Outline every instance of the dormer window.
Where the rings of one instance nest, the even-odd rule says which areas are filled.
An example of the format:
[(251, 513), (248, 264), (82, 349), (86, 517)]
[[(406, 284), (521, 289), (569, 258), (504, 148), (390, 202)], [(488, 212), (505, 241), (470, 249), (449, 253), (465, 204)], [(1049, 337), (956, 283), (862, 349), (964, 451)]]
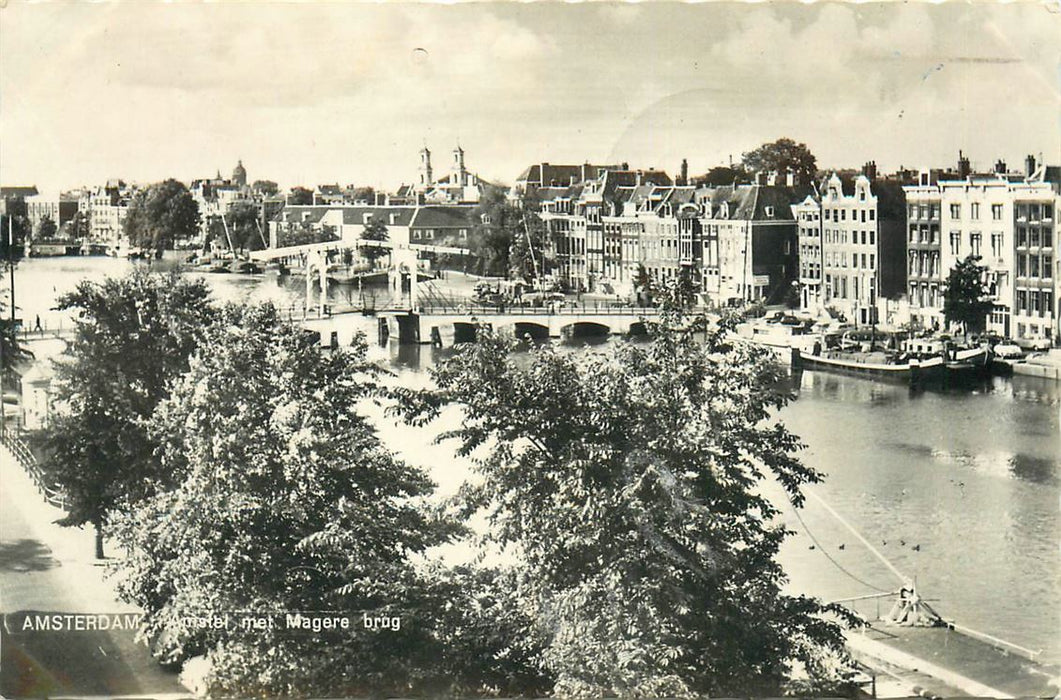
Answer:
[(363, 225), (367, 225), (372, 222), (373, 217), (372, 213), (364, 213), (363, 216)]
[(765, 214), (765, 216), (769, 218), (773, 218), (774, 214), (774, 207), (772, 206), (765, 206), (764, 210)]

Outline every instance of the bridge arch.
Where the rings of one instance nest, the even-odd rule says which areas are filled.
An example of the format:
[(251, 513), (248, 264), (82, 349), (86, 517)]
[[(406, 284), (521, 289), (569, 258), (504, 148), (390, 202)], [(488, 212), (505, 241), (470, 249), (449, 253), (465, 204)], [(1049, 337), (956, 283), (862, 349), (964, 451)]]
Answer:
[(551, 334), (549, 324), (527, 321), (517, 321), (510, 324), (515, 336), (519, 341), (529, 337), (532, 340), (547, 340)]
[(577, 321), (561, 327), (561, 336), (565, 339), (589, 338), (600, 337), (606, 337), (612, 333), (611, 327), (602, 323), (588, 321)]

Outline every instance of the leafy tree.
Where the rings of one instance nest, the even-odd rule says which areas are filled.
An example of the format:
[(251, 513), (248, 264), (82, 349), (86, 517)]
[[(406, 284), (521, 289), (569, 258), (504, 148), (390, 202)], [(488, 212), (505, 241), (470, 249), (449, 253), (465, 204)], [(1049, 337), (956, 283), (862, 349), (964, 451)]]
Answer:
[[(381, 220), (373, 218), (369, 223), (365, 224), (361, 233), (361, 239), (369, 241), (376, 241), (381, 242), (389, 240), (388, 230), (386, 224)], [(380, 247), (370, 246), (363, 246), (360, 250), (362, 256), (374, 263), (380, 258), (388, 256), (390, 253), (389, 249)]]
[[(457, 639), (447, 623), (459, 623), (477, 651), (483, 648), (464, 622), (445, 611), (448, 595), (459, 603), (469, 595), (458, 590), (468, 577), (447, 578), (416, 569), (411, 560), (460, 532), (460, 528), (424, 501), (434, 488), (424, 472), (398, 461), (385, 447), (359, 407), (377, 394), (378, 368), (367, 361), (364, 343), (329, 354), (297, 327), (283, 322), (274, 306), (229, 307), (151, 422), (162, 468), (175, 476), (176, 486), (141, 504), (121, 522), (118, 533), (131, 554), (122, 562), (121, 596), (144, 608), (145, 634), (160, 641), (155, 646), (170, 662), (205, 653), (211, 662), (211, 693), (230, 696), (402, 694), (440, 683), (439, 693), (462, 675), (463, 664), (445, 649), (444, 640)], [(240, 609), (271, 613), (330, 610), (356, 615), (358, 630), (293, 633), (282, 631), (203, 630), (185, 627), (181, 618)], [(362, 626), (362, 613), (399, 617), (400, 629), (373, 633)]]
[(131, 246), (154, 251), (160, 256), (163, 250), (172, 249), (176, 241), (193, 238), (198, 234), (200, 216), (197, 204), (185, 185), (173, 179), (168, 179), (137, 192), (130, 203), (124, 229)]
[(694, 178), (694, 184), (698, 186), (708, 186), (712, 187), (727, 186), (742, 182), (746, 182), (748, 178), (747, 172), (739, 165), (735, 167), (721, 166), (715, 167), (710, 170), (704, 175)]
[(464, 503), (489, 517), (487, 540), (518, 552), (520, 599), (533, 601), (547, 646), (542, 659), (555, 679), (554, 695), (577, 697), (772, 694), (783, 690), (797, 666), (806, 669), (819, 692), (836, 692), (844, 680), (841, 626), (822, 616), (840, 609), (781, 592), (785, 577), (775, 558), (786, 531), (773, 523), (780, 513), (756, 486), (769, 476), (779, 482), (796, 505), (802, 504), (801, 487), (821, 477), (793, 456), (801, 442), (771, 417), (789, 398), (775, 388), (785, 371), (763, 350), (725, 340), (734, 320), (704, 330), (704, 343), (692, 340), (697, 326), (669, 313), (648, 345), (621, 343), (600, 354), (575, 356), (546, 346), (520, 358), (512, 355), (515, 341), (481, 328), (478, 340), (432, 372), (438, 389), (410, 397), (409, 416), (423, 421), (450, 403), (462, 406), (462, 425), (444, 436), (458, 439), (461, 454), (479, 454), (477, 481), (464, 487)]
[(643, 264), (639, 264), (636, 275), (633, 281), (634, 290), (638, 300), (639, 305), (646, 306), (650, 305), (655, 291), (655, 283), (648, 271)]
[(312, 191), (304, 187), (298, 186), (291, 188), (287, 196), (287, 204), (296, 206), (303, 205), (312, 205), (314, 202), (314, 196)]
[(513, 232), (509, 255), (510, 269), (510, 276), (515, 279), (534, 280), (538, 275), (546, 276), (551, 268), (552, 261), (546, 252), (551, 248), (547, 244), (547, 233), (546, 226), (537, 213), (523, 208), (523, 224), (518, 231)]
[(225, 221), (228, 225), (233, 244), (240, 249), (253, 250), (260, 250), (267, 247), (263, 237), (264, 233), (260, 221), (260, 210), (255, 203), (247, 201), (239, 201), (232, 204), (226, 213)]
[(274, 196), (279, 192), (279, 188), (276, 182), (269, 180), (256, 180), (252, 185), (252, 190), (257, 193), (267, 197)]
[(23, 257), (25, 250), (25, 243), (29, 235), (30, 227), (28, 219), (24, 215), (2, 214), (0, 218), (0, 261), (9, 264), (16, 264)]
[(295, 224), (291, 224), (279, 231), (277, 243), (278, 247), (296, 246), (338, 240), (340, 237), (334, 226), (329, 225), (315, 226), (308, 222), (299, 222)]
[(44, 240), (54, 239), (58, 230), (55, 222), (51, 217), (46, 215), (42, 218), (38, 224), (37, 233), (37, 237)]
[(214, 316), (205, 282), (185, 280), (175, 273), (165, 276), (138, 268), (124, 278), (110, 278), (98, 283), (83, 281), (75, 290), (58, 298), (59, 310), (78, 310), (77, 330), (63, 361), (56, 364), (56, 415), (36, 439), (47, 456), (43, 466), (50, 479), (67, 492), (70, 513), (61, 523), (75, 527), (90, 522), (96, 529), (96, 556), (103, 558), (103, 529), (110, 515), (124, 505), (149, 494), (172, 475), (158, 470), (152, 455), (156, 445), (146, 432), (145, 422), (168, 392), (168, 382), (183, 372), (203, 330)]
[(64, 225), (64, 234), (66, 238), (77, 241), (84, 241), (90, 238), (91, 233), (89, 217), (83, 211), (79, 210), (75, 214), (73, 218)]
[(989, 290), (983, 281), (987, 268), (979, 264), (980, 256), (971, 255), (958, 262), (951, 270), (945, 283), (943, 313), (948, 324), (961, 324), (966, 340), (970, 331), (978, 333), (985, 329), (987, 317), (991, 312), (994, 305)]
[(354, 202), (364, 201), (374, 205), (375, 202), (375, 197), (376, 193), (373, 187), (369, 186), (362, 186), (360, 187), (352, 188), (352, 198)]
[(806, 181), (812, 181), (816, 172), (816, 158), (809, 150), (805, 144), (798, 143), (788, 138), (781, 138), (774, 142), (765, 144), (749, 152), (744, 153), (742, 157), (742, 165), (747, 172), (782, 172), (787, 169), (792, 171)]
[(13, 379), (12, 372), (20, 362), (30, 358), (31, 354), (20, 345), (18, 338), (17, 320), (12, 319), (8, 311), (8, 303), (0, 296), (0, 395)]
[[(524, 211), (518, 206), (509, 201), (505, 190), (491, 185), (484, 192), (474, 213), (476, 222), (470, 241), (470, 251), (479, 258), (483, 273), (491, 275), (506, 276), (513, 267), (510, 257), (514, 242), (524, 235)], [(519, 267), (523, 265), (525, 260), (521, 258), (518, 262)]]

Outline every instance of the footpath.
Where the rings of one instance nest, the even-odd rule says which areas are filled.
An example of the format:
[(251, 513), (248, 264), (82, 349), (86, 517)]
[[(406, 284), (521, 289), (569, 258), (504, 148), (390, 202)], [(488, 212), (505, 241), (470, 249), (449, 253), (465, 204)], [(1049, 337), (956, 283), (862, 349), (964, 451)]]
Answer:
[(120, 616), (129, 621), (138, 609), (117, 600), (113, 579), (106, 577), (105, 563), (94, 559), (94, 532), (89, 527), (71, 528), (54, 524), (66, 513), (46, 502), (7, 446), (0, 445), (0, 613), (4, 614), (0, 634), (0, 696), (8, 698), (52, 697), (129, 696), (164, 698), (192, 697), (176, 676), (160, 667), (145, 645), (135, 642), (135, 629), (78, 629), (78, 619)]

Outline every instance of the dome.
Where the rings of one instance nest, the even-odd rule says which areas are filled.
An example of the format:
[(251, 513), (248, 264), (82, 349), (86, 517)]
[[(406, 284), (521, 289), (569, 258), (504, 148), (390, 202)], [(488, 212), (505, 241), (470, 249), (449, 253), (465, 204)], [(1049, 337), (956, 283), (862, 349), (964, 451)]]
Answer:
[(232, 174), (232, 180), (236, 185), (245, 186), (247, 181), (247, 174), (241, 160), (239, 160)]

